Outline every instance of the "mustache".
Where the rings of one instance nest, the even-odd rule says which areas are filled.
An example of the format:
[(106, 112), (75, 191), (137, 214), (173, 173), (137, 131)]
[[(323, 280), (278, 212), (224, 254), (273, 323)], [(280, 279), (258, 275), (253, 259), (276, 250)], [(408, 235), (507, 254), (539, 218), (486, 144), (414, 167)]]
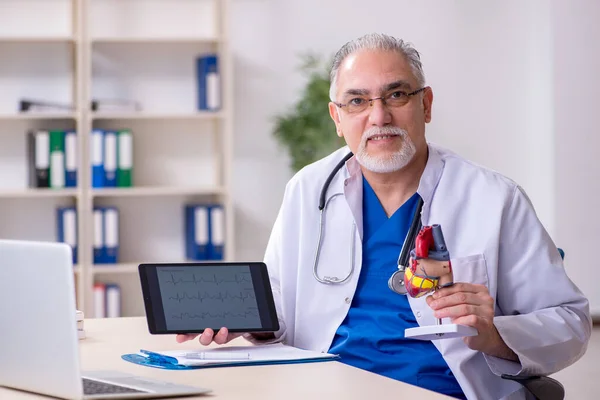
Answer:
[(403, 136), (407, 135), (407, 131), (401, 128), (393, 126), (389, 126), (379, 127), (375, 126), (366, 130), (363, 135), (363, 140), (365, 141), (375, 136), (386, 135), (394, 135)]

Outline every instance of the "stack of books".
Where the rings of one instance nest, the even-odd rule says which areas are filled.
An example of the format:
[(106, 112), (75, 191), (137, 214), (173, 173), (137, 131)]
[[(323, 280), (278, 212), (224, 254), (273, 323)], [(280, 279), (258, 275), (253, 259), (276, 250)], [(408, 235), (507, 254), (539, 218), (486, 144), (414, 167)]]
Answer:
[(86, 336), (84, 328), (84, 314), (81, 310), (76, 310), (76, 316), (77, 326), (78, 336), (79, 340), (85, 339)]

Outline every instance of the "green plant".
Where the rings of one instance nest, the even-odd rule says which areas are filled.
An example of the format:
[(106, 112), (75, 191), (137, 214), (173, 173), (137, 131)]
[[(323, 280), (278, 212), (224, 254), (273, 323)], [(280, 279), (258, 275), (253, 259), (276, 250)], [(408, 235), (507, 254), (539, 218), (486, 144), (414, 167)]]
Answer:
[(344, 140), (336, 135), (335, 124), (331, 119), (328, 110), (330, 81), (327, 67), (321, 62), (320, 58), (312, 54), (308, 54), (303, 57), (303, 63), (300, 68), (308, 79), (301, 96), (291, 111), (276, 117), (275, 127), (273, 133), (279, 142), (288, 149), (291, 159), (291, 166), (294, 171), (298, 171), (303, 167), (329, 154), (333, 151), (345, 145)]

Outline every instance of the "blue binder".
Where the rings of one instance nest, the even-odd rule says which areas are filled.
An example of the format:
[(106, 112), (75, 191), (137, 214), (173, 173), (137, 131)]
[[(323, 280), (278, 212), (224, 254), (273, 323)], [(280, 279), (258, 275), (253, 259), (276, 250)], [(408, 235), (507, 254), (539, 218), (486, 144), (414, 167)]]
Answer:
[(65, 187), (77, 187), (77, 136), (75, 131), (66, 131), (65, 134)]
[(117, 169), (118, 165), (117, 154), (117, 131), (104, 131), (104, 187), (117, 187)]
[(59, 207), (57, 210), (57, 241), (68, 244), (72, 248), (73, 264), (77, 264), (78, 260), (77, 231), (77, 213), (75, 207)]
[(92, 188), (100, 188), (104, 187), (104, 131), (100, 129), (94, 129), (91, 133), (91, 149), (92, 181)]
[(119, 215), (117, 207), (103, 207), (103, 218), (104, 240), (105, 249), (104, 254), (104, 263), (114, 264), (118, 262), (119, 246)]
[(106, 262), (104, 239), (104, 213), (102, 207), (94, 207), (93, 214), (93, 227), (94, 231), (93, 242), (93, 260), (94, 264), (102, 264)]
[(198, 110), (215, 111), (220, 109), (220, 94), (218, 56), (215, 54), (207, 54), (196, 59), (196, 69), (198, 89)]
[(185, 229), (186, 251), (186, 257), (188, 260), (199, 261), (208, 259), (209, 235), (209, 210), (207, 206), (200, 204), (190, 204), (185, 206)]
[(213, 260), (224, 260), (225, 223), (225, 219), (223, 206), (219, 205), (211, 205), (209, 208), (209, 215), (208, 224), (209, 234), (208, 255), (208, 259)]

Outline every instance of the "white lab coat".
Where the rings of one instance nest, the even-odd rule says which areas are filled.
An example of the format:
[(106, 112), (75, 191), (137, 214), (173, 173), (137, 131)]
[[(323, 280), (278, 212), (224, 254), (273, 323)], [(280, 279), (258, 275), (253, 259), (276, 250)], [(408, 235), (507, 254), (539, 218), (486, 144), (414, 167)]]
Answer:
[[(429, 157), (417, 191), (424, 201), (421, 219), (424, 225), (441, 224), (451, 257), (455, 282), (467, 282), (486, 285), (496, 302), (495, 324), (504, 341), (519, 357), (520, 363), (488, 356), (468, 348), (461, 338), (433, 341), (469, 399), (525, 399), (527, 394), (520, 384), (500, 378), (500, 374), (551, 374), (575, 362), (585, 352), (592, 329), (588, 301), (567, 277), (557, 248), (539, 221), (529, 200), (521, 188), (506, 177), (477, 165), (433, 144), (429, 144)], [(326, 210), (325, 228), (318, 270), (319, 276), (346, 276), (354, 262), (354, 274), (345, 284), (329, 285), (318, 283), (312, 274), (319, 233), (319, 194), (328, 175), (349, 150), (342, 148), (326, 158), (306, 167), (294, 176), (287, 185), (282, 205), (272, 232), (265, 255), (281, 326), (276, 339), (301, 348), (327, 352), (338, 328), (346, 316), (356, 289), (362, 263), (362, 175), (355, 159), (351, 158), (333, 179), (327, 194), (328, 200), (335, 193), (345, 194), (332, 199)], [(409, 298), (410, 305), (419, 325), (434, 325), (436, 321), (424, 298)]]

